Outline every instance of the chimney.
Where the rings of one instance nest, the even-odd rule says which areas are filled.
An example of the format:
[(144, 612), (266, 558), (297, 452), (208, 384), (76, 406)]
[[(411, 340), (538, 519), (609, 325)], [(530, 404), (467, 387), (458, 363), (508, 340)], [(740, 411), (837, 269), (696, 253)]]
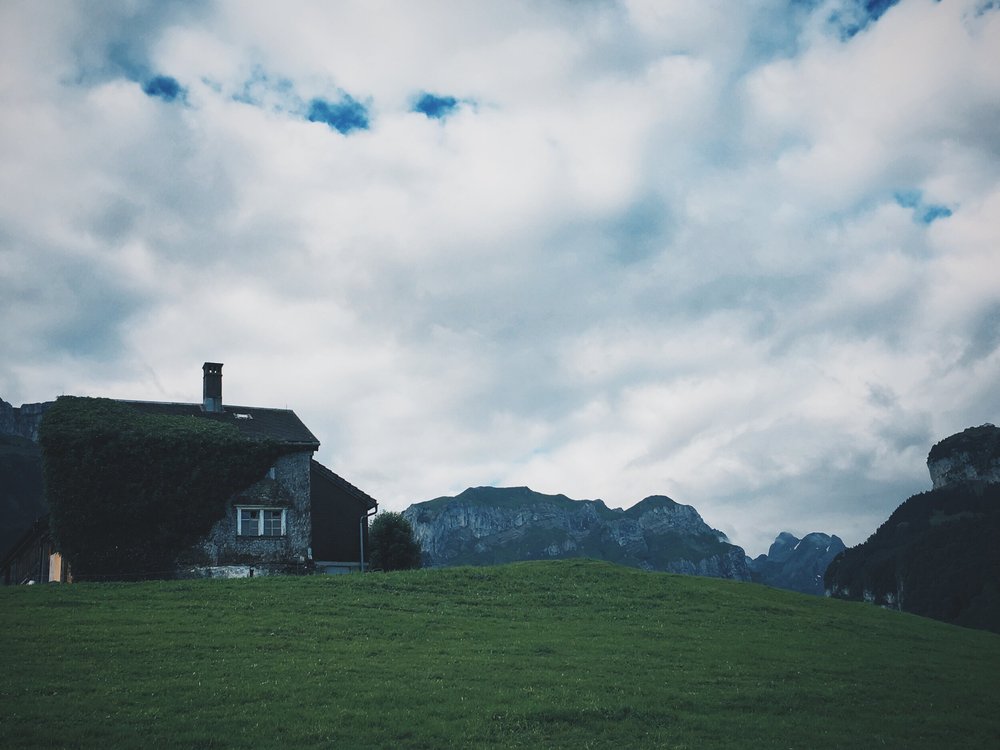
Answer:
[(222, 363), (205, 362), (203, 366), (203, 411), (208, 412), (220, 413), (223, 412), (222, 400)]

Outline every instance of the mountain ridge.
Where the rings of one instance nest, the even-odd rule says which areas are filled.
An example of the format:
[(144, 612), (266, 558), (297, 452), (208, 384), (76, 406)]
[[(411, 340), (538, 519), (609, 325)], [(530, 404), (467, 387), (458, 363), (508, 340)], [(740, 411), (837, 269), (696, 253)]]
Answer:
[(831, 562), (846, 548), (844, 542), (837, 536), (813, 531), (799, 538), (787, 531), (779, 533), (766, 554), (760, 555), (749, 562), (752, 580), (767, 585), (821, 596), (825, 594), (824, 574)]
[(665, 495), (650, 495), (628, 509), (610, 508), (601, 500), (576, 500), (563, 495), (546, 495), (524, 487), (472, 487), (452, 497), (445, 496), (412, 505), (402, 513), (412, 525), (428, 566), (467, 564), (486, 565), (519, 560), (591, 557), (645, 569), (751, 580), (744, 550), (730, 543), (723, 533), (708, 526), (692, 506), (680, 504)]

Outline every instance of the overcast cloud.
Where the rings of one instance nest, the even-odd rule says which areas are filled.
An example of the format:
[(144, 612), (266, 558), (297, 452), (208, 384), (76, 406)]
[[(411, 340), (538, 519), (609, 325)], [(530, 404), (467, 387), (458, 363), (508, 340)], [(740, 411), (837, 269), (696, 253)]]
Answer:
[(227, 403), (293, 408), (323, 443), (318, 458), (393, 509), (476, 485), (520, 485), (626, 507), (653, 493), (689, 504), (753, 555), (764, 551), (778, 531), (839, 533), (849, 545), (863, 541), (906, 496), (930, 486), (923, 461), (936, 440), (1000, 415), (1000, 3), (978, 0), (678, 2), (234, 2), (4, 2), (0, 12), (0, 396), (16, 405), (67, 394), (178, 401), (199, 401), (202, 361), (223, 361)]

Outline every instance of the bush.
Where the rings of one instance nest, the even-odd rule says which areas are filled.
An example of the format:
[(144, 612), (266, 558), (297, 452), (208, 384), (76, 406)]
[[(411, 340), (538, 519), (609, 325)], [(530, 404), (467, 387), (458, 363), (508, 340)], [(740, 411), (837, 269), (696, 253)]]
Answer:
[(375, 517), (369, 530), (370, 548), (370, 567), (374, 570), (388, 571), (413, 569), (421, 567), (421, 550), (414, 537), (412, 526), (400, 513), (384, 512)]

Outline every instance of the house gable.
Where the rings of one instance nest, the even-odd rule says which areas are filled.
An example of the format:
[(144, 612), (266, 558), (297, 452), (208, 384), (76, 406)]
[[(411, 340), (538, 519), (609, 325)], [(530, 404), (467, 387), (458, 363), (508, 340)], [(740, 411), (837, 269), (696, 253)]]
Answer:
[(362, 541), (367, 550), (367, 518), (378, 506), (377, 501), (314, 459), (309, 463), (312, 486), (312, 498), (313, 556), (319, 566), (325, 563), (359, 563), (362, 556)]

